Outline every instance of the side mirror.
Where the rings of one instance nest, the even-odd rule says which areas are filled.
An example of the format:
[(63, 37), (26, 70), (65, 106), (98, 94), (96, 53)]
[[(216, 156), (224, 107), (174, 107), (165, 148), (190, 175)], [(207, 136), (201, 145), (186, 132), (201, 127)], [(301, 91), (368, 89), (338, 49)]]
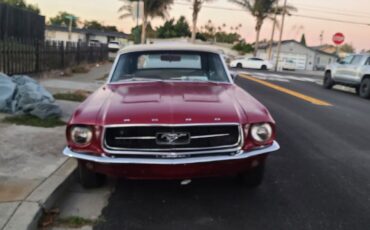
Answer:
[(237, 78), (238, 76), (239, 75), (235, 72), (232, 72), (230, 73), (233, 80)]

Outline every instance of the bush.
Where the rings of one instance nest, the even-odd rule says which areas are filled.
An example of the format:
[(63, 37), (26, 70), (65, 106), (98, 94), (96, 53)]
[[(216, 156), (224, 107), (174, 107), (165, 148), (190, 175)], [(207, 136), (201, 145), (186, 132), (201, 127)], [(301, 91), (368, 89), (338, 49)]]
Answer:
[(245, 55), (244, 54), (253, 52), (253, 50), (254, 50), (252, 45), (247, 43), (244, 41), (240, 41), (239, 43), (235, 44), (232, 48), (232, 49), (238, 51), (241, 55)]

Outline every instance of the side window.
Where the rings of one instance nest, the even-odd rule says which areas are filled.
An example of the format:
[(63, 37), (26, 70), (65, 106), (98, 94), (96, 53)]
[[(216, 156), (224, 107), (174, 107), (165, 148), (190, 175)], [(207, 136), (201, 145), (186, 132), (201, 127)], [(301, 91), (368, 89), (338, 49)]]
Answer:
[(369, 57), (366, 62), (365, 65), (369, 65), (370, 67), (370, 57)]
[(352, 60), (354, 57), (355, 56), (348, 56), (342, 60), (341, 63), (346, 64), (350, 64)]
[(359, 55), (355, 55), (350, 64), (352, 65), (356, 65), (360, 64), (361, 61), (363, 56)]

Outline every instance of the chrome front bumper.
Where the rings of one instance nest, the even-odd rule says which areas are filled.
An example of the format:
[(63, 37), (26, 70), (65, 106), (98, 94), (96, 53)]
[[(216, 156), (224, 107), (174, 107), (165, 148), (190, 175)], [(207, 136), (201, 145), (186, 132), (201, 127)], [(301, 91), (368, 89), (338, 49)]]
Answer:
[(71, 151), (72, 150), (67, 147), (64, 149), (63, 154), (70, 157), (82, 160), (90, 161), (98, 163), (107, 164), (146, 164), (169, 165), (187, 164), (202, 163), (222, 161), (237, 160), (245, 159), (256, 156), (279, 150), (280, 148), (279, 144), (275, 140), (272, 145), (249, 151), (242, 151), (234, 155), (226, 156), (207, 156), (203, 157), (181, 158), (153, 158), (149, 159), (141, 158), (136, 158), (126, 157), (128, 158), (121, 157), (119, 158), (109, 157), (105, 155), (98, 156), (94, 156), (90, 154), (79, 153)]

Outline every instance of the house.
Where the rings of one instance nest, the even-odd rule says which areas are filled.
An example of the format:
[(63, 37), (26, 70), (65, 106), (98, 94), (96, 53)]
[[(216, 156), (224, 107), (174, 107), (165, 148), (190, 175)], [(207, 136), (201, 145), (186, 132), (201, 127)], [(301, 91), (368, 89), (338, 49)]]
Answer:
[[(310, 47), (316, 50), (320, 50), (324, 52), (333, 54), (337, 54), (338, 50), (338, 47), (333, 45), (325, 44), (323, 45)], [(347, 53), (339, 50), (338, 56), (341, 58), (343, 58), (351, 54), (349, 53)]]
[[(326, 53), (326, 52), (308, 47), (300, 43), (295, 40), (285, 40), (281, 42), (281, 50), (279, 58), (278, 69), (281, 69), (284, 62), (289, 60), (295, 62), (296, 69), (301, 70), (321, 70), (325, 68), (325, 66), (336, 61), (339, 58), (334, 54)], [(259, 57), (267, 59), (268, 55), (269, 47), (269, 43), (263, 43), (259, 46), (258, 53)], [(274, 42), (272, 48), (272, 53), (273, 61), (275, 64), (277, 55), (278, 43)]]
[(121, 32), (105, 31), (86, 29), (77, 28), (73, 28), (71, 34), (71, 39), (69, 39), (69, 32), (68, 27), (63, 26), (47, 25), (45, 29), (45, 40), (52, 41), (64, 41), (79, 42), (96, 43), (107, 44), (113, 41), (121, 43), (122, 45), (126, 45), (128, 42), (128, 36), (130, 35)]

